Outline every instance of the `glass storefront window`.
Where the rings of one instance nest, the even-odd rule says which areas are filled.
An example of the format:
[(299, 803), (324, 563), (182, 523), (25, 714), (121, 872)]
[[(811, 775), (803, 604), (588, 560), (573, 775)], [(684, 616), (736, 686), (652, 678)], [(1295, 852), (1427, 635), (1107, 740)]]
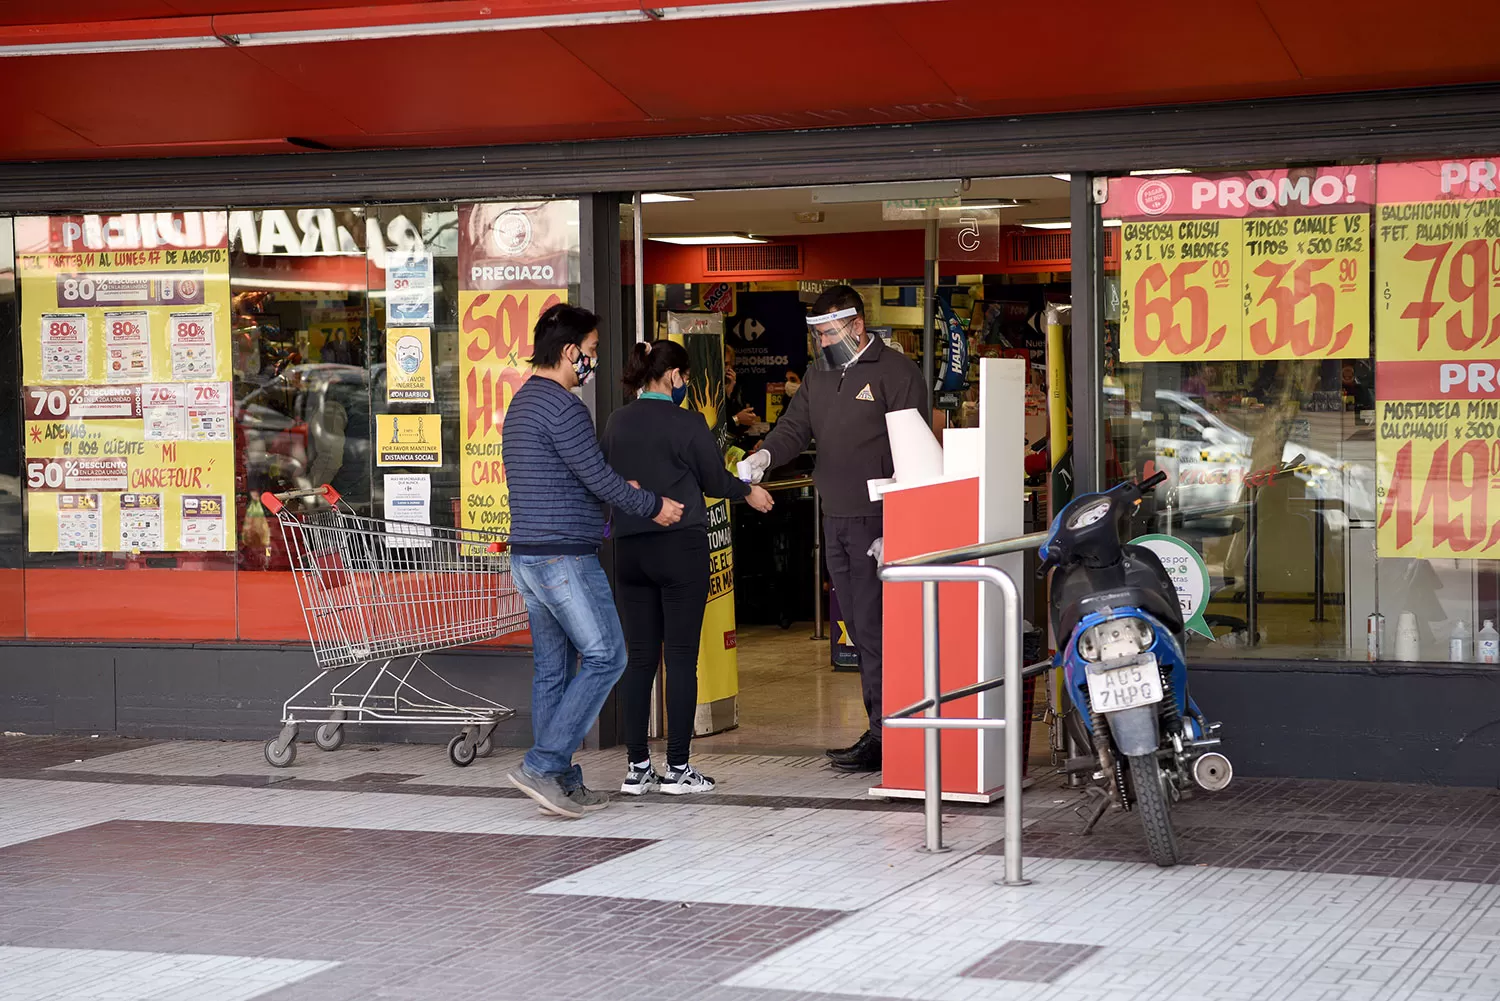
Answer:
[[(15, 431), (0, 448), (0, 635), (78, 636), (77, 610), (95, 608), (90, 635), (133, 638), (297, 640), (304, 635), (281, 533), (260, 500), (261, 494), (330, 485), (360, 514), (506, 531), (509, 523), (499, 445), (505, 408), (526, 374), (533, 324), (548, 304), (579, 301), (578, 203), (540, 200), (522, 202), (244, 208), (22, 218), (0, 230), (0, 387)], [(146, 571), (126, 578), (56, 572), (98, 568)], [(176, 570), (238, 569), (211, 582)]]
[[(1210, 579), (1204, 619), (1213, 636), (1191, 636), (1194, 655), (1302, 659), (1367, 659), (1375, 632), (1381, 660), (1448, 660), (1454, 634), (1476, 636), (1485, 620), (1500, 619), (1500, 563), (1448, 549), (1444, 558), (1401, 556), (1379, 528), (1393, 516), (1386, 489), (1392, 473), (1378, 443), (1384, 424), (1379, 367), (1401, 349), (1390, 276), (1376, 270), (1392, 233), (1376, 228), (1383, 202), (1373, 166), (1332, 166), (1113, 179), (1105, 219), (1122, 230), (1122, 265), (1106, 275), (1105, 465), (1110, 483), (1165, 470), (1169, 478), (1142, 507), (1135, 533), (1173, 535), (1199, 552)], [(1466, 471), (1453, 478), (1466, 496), (1489, 486)], [(1407, 515), (1439, 521), (1449, 514), (1413, 507)], [(1468, 439), (1457, 421), (1443, 433)], [(1500, 445), (1490, 429), (1483, 448)], [(1472, 638), (1462, 659), (1475, 660)]]
[(24, 582), (21, 569), (25, 545), (23, 510), (23, 467), (22, 438), (19, 433), (21, 409), (20, 377), (21, 365), (14, 255), (14, 236), (12, 220), (0, 218), (0, 400), (10, 401), (0, 407), (0, 480), (0, 637), (24, 636)]
[(236, 425), (236, 514), (239, 527), (239, 567), (248, 570), (288, 570), (287, 554), (279, 532), (260, 503), (261, 494), (331, 485), (361, 514), (371, 511), (371, 414), (367, 364), (369, 354), (367, 240), (365, 213), (358, 207), (235, 209), (228, 214)]

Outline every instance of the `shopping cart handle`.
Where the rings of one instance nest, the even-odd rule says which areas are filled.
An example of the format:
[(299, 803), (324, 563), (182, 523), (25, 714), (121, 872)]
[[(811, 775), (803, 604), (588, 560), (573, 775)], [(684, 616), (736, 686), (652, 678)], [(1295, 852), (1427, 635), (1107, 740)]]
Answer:
[(489, 553), (496, 554), (501, 553), (506, 551), (506, 543), (500, 542), (493, 542), (488, 545), (487, 549)]
[(272, 514), (279, 514), (284, 508), (285, 502), (289, 500), (320, 496), (326, 499), (330, 505), (336, 505), (341, 499), (341, 495), (329, 485), (325, 484), (319, 487), (286, 491), (276, 493), (266, 492), (262, 494), (261, 501), (264, 507)]

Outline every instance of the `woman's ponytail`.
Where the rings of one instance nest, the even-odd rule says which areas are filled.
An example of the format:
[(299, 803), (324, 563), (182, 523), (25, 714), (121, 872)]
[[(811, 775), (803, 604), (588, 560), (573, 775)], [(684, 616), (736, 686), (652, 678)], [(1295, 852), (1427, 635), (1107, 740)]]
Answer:
[(685, 378), (689, 369), (689, 356), (683, 346), (669, 339), (649, 342), (637, 342), (632, 348), (625, 362), (622, 375), (622, 383), (627, 392), (636, 393), (664, 377), (666, 373), (674, 369), (682, 371)]
[(632, 393), (639, 392), (651, 379), (649, 375), (651, 347), (651, 342), (636, 342), (627, 357), (623, 367), (622, 382), (626, 390)]

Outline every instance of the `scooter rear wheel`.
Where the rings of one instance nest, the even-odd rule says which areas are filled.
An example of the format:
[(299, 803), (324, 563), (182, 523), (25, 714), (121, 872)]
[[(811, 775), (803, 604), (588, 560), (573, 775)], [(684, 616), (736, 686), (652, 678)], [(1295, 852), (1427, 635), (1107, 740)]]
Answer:
[(1179, 851), (1170, 815), (1170, 800), (1156, 755), (1152, 753), (1127, 757), (1135, 802), (1135, 810), (1140, 816), (1149, 852), (1154, 863), (1162, 867), (1174, 866), (1178, 861)]

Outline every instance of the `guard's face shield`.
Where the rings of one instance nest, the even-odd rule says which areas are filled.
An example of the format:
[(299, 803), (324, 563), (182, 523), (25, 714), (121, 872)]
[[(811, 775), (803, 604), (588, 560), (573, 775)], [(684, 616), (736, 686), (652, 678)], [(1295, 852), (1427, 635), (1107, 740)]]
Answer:
[(863, 322), (854, 307), (809, 317), (807, 323), (814, 343), (816, 367), (822, 370), (837, 371), (844, 369), (856, 358), (865, 343), (866, 335)]

